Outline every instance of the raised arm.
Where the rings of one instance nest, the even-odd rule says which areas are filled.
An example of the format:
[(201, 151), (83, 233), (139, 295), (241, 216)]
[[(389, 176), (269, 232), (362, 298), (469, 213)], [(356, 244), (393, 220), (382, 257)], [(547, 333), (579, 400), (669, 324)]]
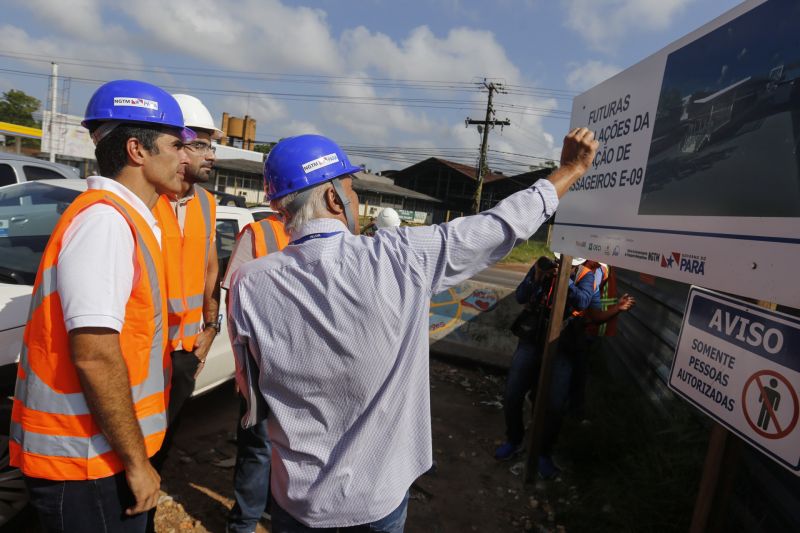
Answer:
[(444, 224), (414, 228), (400, 228), (398, 237), (405, 240), (416, 257), (433, 293), (440, 292), (467, 279), (501, 259), (510, 252), (513, 247), (529, 237), (556, 211), (559, 197), (564, 195), (572, 184), (589, 168), (598, 144), (593, 138), (593, 133), (585, 128), (578, 128), (569, 133), (565, 138), (562, 150), (562, 167), (554, 171), (548, 179), (539, 181), (529, 188), (511, 195), (489, 210), (475, 215), (456, 219)]
[(560, 165), (547, 179), (554, 185), (558, 198), (564, 197), (570, 186), (589, 169), (599, 144), (594, 138), (593, 132), (586, 128), (575, 128), (565, 137), (562, 149)]

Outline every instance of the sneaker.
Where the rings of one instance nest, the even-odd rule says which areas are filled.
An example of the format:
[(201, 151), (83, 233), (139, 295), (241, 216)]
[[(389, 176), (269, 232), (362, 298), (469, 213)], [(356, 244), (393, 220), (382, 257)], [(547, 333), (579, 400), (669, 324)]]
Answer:
[(496, 460), (503, 461), (508, 460), (512, 458), (523, 450), (522, 444), (516, 444), (509, 442), (505, 442), (495, 450), (494, 457)]
[(557, 467), (550, 456), (539, 456), (538, 461), (538, 473), (540, 478), (546, 480), (551, 480), (557, 478), (562, 472), (558, 465)]

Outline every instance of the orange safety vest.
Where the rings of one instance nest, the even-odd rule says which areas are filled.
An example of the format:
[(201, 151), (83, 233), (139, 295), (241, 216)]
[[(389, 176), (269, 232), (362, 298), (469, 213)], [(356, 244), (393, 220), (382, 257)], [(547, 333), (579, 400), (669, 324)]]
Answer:
[(124, 470), (124, 466), (97, 425), (86, 401), (72, 358), (57, 285), (57, 271), (63, 236), (75, 216), (90, 206), (100, 203), (113, 207), (126, 219), (134, 238), (135, 252), (140, 278), (133, 288), (125, 310), (125, 319), (119, 340), (130, 381), (135, 413), (142, 431), (148, 456), (153, 456), (161, 447), (167, 424), (168, 385), (171, 363), (166, 354), (166, 336), (162, 313), (166, 305), (164, 270), (159, 245), (148, 224), (138, 212), (118, 196), (106, 190), (89, 190), (78, 196), (60, 218), (43, 253), (35, 281), (28, 320), (24, 333), (13, 403), (9, 447), (11, 465), (19, 467), (26, 476), (56, 480), (82, 480), (108, 477)]
[(248, 224), (242, 231), (242, 233), (249, 228), (253, 233), (253, 254), (254, 258), (259, 258), (275, 251), (283, 249), (289, 243), (289, 237), (286, 231), (283, 223), (273, 216), (270, 216), (259, 221)]
[(208, 260), (213, 234), (215, 230), (216, 206), (213, 196), (203, 188), (194, 185), (194, 196), (186, 203), (186, 216), (182, 233), (173, 207), (167, 197), (162, 195), (153, 210), (162, 231), (162, 248), (167, 281), (168, 305), (168, 333), (171, 350), (175, 350), (181, 345), (183, 350), (192, 351), (197, 336), (204, 321), (203, 308)]
[[(601, 285), (607, 281), (609, 275), (609, 271), (607, 267), (602, 264), (598, 266), (602, 273), (602, 279), (599, 285), (595, 273), (596, 269), (591, 269), (581, 265), (578, 270), (574, 282), (576, 284), (585, 276), (591, 273), (594, 277), (593, 287), (593, 291), (597, 291), (600, 285)], [(584, 310), (574, 310), (571, 314), (576, 317), (584, 316), (586, 312), (585, 308)]]

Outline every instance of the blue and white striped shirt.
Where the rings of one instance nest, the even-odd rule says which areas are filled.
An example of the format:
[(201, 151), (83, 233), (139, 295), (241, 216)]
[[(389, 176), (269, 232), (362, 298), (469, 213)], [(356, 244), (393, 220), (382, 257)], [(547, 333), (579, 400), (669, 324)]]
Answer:
[(269, 408), (268, 429), (273, 446), (271, 492), (277, 503), (297, 520), (311, 527), (345, 527), (380, 520), (398, 506), (412, 483), (432, 465), (428, 353), (429, 304), (431, 296), (465, 280), (504, 257), (520, 241), (529, 238), (556, 209), (558, 201), (553, 185), (544, 179), (527, 190), (516, 193), (488, 211), (439, 225), (401, 228), (367, 237), (352, 235), (338, 219), (312, 219), (291, 236), (295, 241), (311, 234), (325, 234), (245, 264), (236, 272), (230, 293), (229, 326), (234, 352), (240, 357), (249, 353), (259, 368), (256, 383)]

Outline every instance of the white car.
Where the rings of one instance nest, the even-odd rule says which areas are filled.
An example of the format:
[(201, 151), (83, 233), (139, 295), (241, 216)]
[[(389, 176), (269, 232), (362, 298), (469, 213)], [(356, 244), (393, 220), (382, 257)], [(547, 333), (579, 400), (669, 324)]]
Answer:
[[(0, 387), (2, 394), (0, 401), (0, 529), (25, 507), (27, 500), (23, 480), (18, 470), (8, 466), (8, 431), (17, 365), (22, 344), (23, 333), (28, 314), (32, 289), (41, 256), (57, 221), (66, 208), (79, 194), (87, 189), (87, 181), (59, 179), (33, 181), (0, 187)], [(213, 343), (203, 370), (198, 377), (194, 395), (202, 394), (231, 379), (234, 373), (234, 362), (229, 343), (226, 324), (223, 320), (222, 330)], [(253, 216), (246, 208), (217, 206), (216, 229), (216, 242), (220, 265), (220, 277), (224, 274), (238, 233), (244, 226), (253, 221)], [(225, 314), (223, 294), (220, 311)]]
[(0, 153), (0, 186), (29, 181), (34, 181), (46, 179), (80, 179), (79, 169), (66, 165), (47, 161), (19, 154)]
[(270, 216), (278, 216), (282, 221), (282, 216), (278, 212), (274, 211), (271, 207), (262, 205), (254, 206), (248, 209), (252, 215), (255, 221), (259, 221)]

